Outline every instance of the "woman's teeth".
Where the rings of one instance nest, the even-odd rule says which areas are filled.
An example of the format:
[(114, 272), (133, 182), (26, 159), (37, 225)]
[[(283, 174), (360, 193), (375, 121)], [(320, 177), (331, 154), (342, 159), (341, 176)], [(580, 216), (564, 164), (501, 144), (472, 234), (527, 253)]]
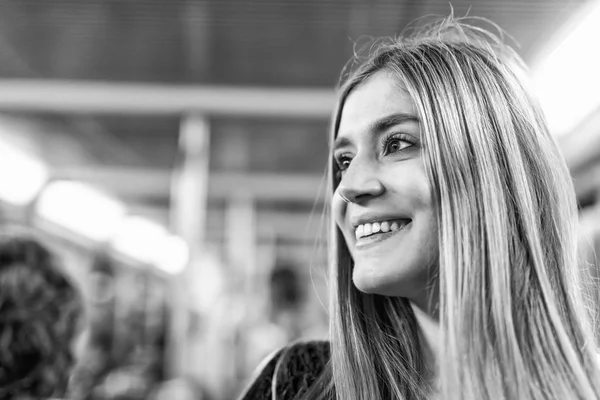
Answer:
[(397, 220), (393, 221), (386, 221), (369, 223), (361, 224), (355, 229), (355, 233), (356, 239), (358, 239), (375, 234), (380, 233), (384, 233), (396, 231), (408, 224), (411, 220)]

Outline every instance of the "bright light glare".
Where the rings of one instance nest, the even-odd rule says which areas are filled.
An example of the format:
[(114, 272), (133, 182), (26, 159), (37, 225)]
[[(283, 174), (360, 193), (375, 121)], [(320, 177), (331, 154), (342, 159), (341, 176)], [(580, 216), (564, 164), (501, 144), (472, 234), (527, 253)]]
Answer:
[(177, 274), (182, 272), (185, 268), (189, 259), (189, 248), (184, 240), (177, 236), (170, 235), (165, 238), (163, 250), (158, 255), (155, 261), (157, 267), (170, 274)]
[(148, 219), (138, 216), (130, 216), (125, 219), (119, 229), (112, 241), (113, 248), (117, 251), (133, 259), (146, 264), (150, 264), (170, 274), (176, 274), (182, 271), (186, 266), (188, 259), (188, 247), (182, 239), (176, 236), (169, 234), (165, 228), (161, 225)]
[(16, 205), (24, 205), (32, 201), (42, 188), (48, 177), (48, 172), (46, 166), (40, 161), (17, 148), (6, 143), (0, 140), (0, 200)]
[(533, 79), (542, 106), (547, 117), (551, 132), (557, 135), (567, 133), (600, 105), (600, 98), (598, 94), (600, 90), (600, 53), (597, 42), (600, 37), (600, 1), (596, 1), (592, 8), (584, 10), (582, 17), (548, 55), (541, 60), (537, 67), (533, 69)]
[(88, 185), (82, 183), (69, 181), (57, 181), (49, 184), (42, 193), (36, 206), (36, 210), (39, 216), (58, 225), (90, 239), (102, 242), (109, 239), (125, 215), (125, 207), (117, 200), (103, 193)]
[(157, 249), (162, 246), (164, 239), (167, 234), (166, 229), (162, 226), (152, 221), (142, 217), (136, 216), (128, 216), (123, 222), (112, 241), (113, 248), (116, 250), (129, 257), (144, 263), (153, 263)]

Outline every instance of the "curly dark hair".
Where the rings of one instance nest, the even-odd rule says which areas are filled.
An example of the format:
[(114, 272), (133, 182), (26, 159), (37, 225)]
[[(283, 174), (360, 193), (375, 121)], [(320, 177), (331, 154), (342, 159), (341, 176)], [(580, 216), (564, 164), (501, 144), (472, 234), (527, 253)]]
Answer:
[(34, 238), (26, 237), (0, 237), (0, 399), (22, 396), (38, 398), (45, 397), (64, 396), (68, 385), (70, 371), (74, 363), (71, 344), (78, 332), (83, 312), (83, 305), (80, 292), (58, 265), (51, 251)]

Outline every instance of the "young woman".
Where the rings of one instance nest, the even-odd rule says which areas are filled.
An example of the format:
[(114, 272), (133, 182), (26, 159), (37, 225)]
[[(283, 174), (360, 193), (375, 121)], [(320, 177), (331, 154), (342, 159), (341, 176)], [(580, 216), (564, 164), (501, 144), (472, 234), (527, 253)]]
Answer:
[(575, 195), (567, 166), (525, 81), (519, 58), (493, 35), (450, 18), (415, 36), (381, 44), (342, 84), (332, 130), (332, 224), (330, 286), (330, 343), (315, 342), (292, 345), (272, 358), (246, 392), (244, 399), (386, 399), (527, 400), (600, 399), (600, 382), (593, 331), (577, 283), (577, 212)]

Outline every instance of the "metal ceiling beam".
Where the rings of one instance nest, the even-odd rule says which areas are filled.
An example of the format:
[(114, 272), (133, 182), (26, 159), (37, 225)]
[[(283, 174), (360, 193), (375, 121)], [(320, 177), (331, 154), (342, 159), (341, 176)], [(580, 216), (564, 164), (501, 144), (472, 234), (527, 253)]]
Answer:
[[(329, 222), (329, 218), (321, 209), (313, 211), (300, 211), (292, 212), (272, 210), (256, 211), (256, 235), (258, 241), (270, 238), (285, 239), (308, 245), (314, 245), (318, 242), (326, 241), (326, 232)], [(224, 240), (228, 234), (228, 230), (224, 222), (226, 215), (223, 210), (213, 210), (209, 208), (207, 212), (207, 225), (206, 240), (209, 242), (217, 240)], [(165, 207), (136, 203), (131, 203), (128, 211), (133, 215), (146, 217), (164, 225), (169, 226), (169, 210)]]
[[(208, 193), (209, 199), (221, 199), (252, 198), (258, 200), (285, 201), (304, 201), (313, 202), (318, 199), (322, 201), (325, 191), (325, 177), (320, 175), (302, 174), (250, 173), (214, 172), (209, 175), (209, 184)], [(155, 198), (160, 197), (169, 198), (172, 173), (162, 169), (153, 170), (138, 168), (101, 167), (74, 167), (54, 170), (51, 178), (83, 181), (104, 188), (112, 190), (114, 194), (128, 199), (135, 198)]]
[(20, 111), (77, 114), (138, 114), (169, 115), (196, 112), (213, 115), (281, 117), (316, 118), (330, 118), (335, 100), (334, 91), (327, 89), (243, 87), (142, 84), (138, 83), (116, 83), (81, 81), (29, 80), (14, 80), (0, 80), (0, 111)]

